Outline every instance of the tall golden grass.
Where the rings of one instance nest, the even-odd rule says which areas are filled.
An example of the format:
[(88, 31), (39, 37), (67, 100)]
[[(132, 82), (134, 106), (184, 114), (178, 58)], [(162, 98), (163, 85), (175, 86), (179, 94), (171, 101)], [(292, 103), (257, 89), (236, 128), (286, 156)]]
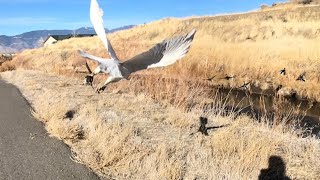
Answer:
[[(237, 15), (230, 15), (211, 17), (193, 17), (180, 19), (170, 18), (157, 21), (108, 35), (119, 57), (124, 60), (146, 50), (166, 38), (184, 33), (194, 28), (198, 31), (189, 53), (185, 58), (172, 66), (164, 68), (147, 70), (132, 76), (131, 81), (125, 81), (110, 85), (106, 91), (112, 92), (101, 95), (94, 94), (90, 87), (83, 87), (78, 77), (84, 76), (85, 68), (84, 64), (85, 60), (77, 55), (77, 50), (81, 49), (102, 57), (109, 57), (98, 37), (74, 38), (59, 42), (52, 46), (21, 52), (13, 61), (2, 63), (1, 70), (21, 69), (38, 71), (17, 71), (2, 73), (2, 77), (18, 86), (35, 108), (34, 115), (45, 122), (47, 130), (55, 136), (64, 140), (72, 149), (75, 159), (86, 164), (95, 171), (117, 179), (256, 179), (261, 169), (267, 167), (268, 158), (272, 155), (281, 156), (287, 164), (287, 175), (294, 179), (319, 179), (320, 170), (319, 166), (320, 148), (319, 141), (311, 137), (303, 139), (298, 137), (294, 129), (284, 126), (286, 120), (280, 118), (284, 123), (270, 124), (268, 120), (260, 124), (245, 116), (237, 117), (233, 114), (224, 117), (219, 109), (214, 109), (205, 114), (194, 104), (214, 101), (223, 105), (218, 99), (206, 99), (205, 95), (209, 90), (202, 86), (203, 80), (208, 77), (216, 76), (211, 84), (221, 85), (229, 87), (238, 87), (245, 82), (249, 82), (264, 89), (274, 89), (280, 84), (284, 86), (284, 91), (296, 91), (299, 96), (320, 101), (320, 58), (320, 14), (319, 7), (306, 7), (286, 6), (281, 9), (272, 9)], [(197, 130), (199, 115), (209, 116), (211, 126), (229, 124), (229, 126), (212, 132), (209, 137), (188, 135)], [(72, 120), (65, 119), (64, 114), (69, 110), (75, 110), (76, 114)], [(299, 82), (295, 79), (303, 72), (307, 73), (307, 82)], [(279, 69), (287, 68), (287, 76), (279, 75)], [(235, 76), (233, 80), (228, 81), (221, 79), (226, 75)], [(101, 74), (95, 81), (95, 85), (105, 77)], [(187, 112), (180, 109), (193, 108)], [(69, 76), (63, 78), (57, 75)], [(96, 66), (90, 62), (90, 66)]]
[[(213, 76), (217, 77), (212, 83), (233, 87), (237, 87), (246, 82), (250, 82), (265, 89), (274, 89), (281, 84), (287, 92), (295, 91), (302, 98), (320, 100), (320, 75), (319, 71), (320, 67), (320, 19), (320, 7), (299, 7), (292, 6), (288, 8), (254, 12), (245, 14), (208, 17), (193, 17), (181, 19), (170, 18), (157, 21), (144, 25), (140, 25), (132, 29), (110, 34), (109, 37), (119, 57), (124, 60), (146, 50), (166, 38), (185, 33), (194, 28), (198, 30), (190, 52), (183, 60), (170, 67), (146, 71), (143, 73), (159, 74), (163, 76), (198, 80)], [(4, 63), (1, 68), (5, 70), (12, 69), (12, 66), (34, 69), (61, 74), (65, 73), (69, 74), (79, 71), (84, 71), (84, 59), (80, 58), (75, 50), (82, 49), (98, 56), (109, 57), (98, 37), (89, 38), (74, 38), (60, 42), (50, 47), (45, 47), (34, 50), (27, 50), (18, 55), (12, 62)], [(237, 76), (232, 82), (219, 79), (227, 74)], [(306, 83), (295, 81), (302, 72), (306, 72)], [(279, 71), (285, 67), (287, 71), (287, 76), (280, 76)]]
[[(34, 116), (43, 121), (49, 133), (61, 139), (71, 147), (74, 160), (85, 164), (99, 174), (108, 178), (119, 179), (257, 179), (262, 169), (268, 169), (268, 160), (272, 155), (280, 156), (285, 163), (286, 176), (295, 179), (320, 179), (320, 169), (320, 145), (319, 140), (311, 137), (301, 138), (297, 136), (293, 129), (285, 127), (282, 123), (273, 126), (267, 122), (259, 123), (245, 116), (221, 116), (218, 110), (213, 110), (203, 114), (202, 109), (194, 108), (187, 113), (162, 103), (157, 102), (141, 93), (136, 95), (128, 93), (115, 89), (104, 95), (95, 94), (90, 87), (84, 87), (74, 78), (58, 76), (37, 71), (29, 71), (20, 70), (1, 73), (1, 77), (17, 86), (34, 107)], [(225, 127), (210, 131), (207, 137), (200, 134), (189, 135), (196, 132), (199, 125), (198, 119), (201, 114), (209, 117), (209, 126), (229, 125)], [(69, 111), (75, 111), (74, 117), (69, 119), (64, 115)], [(125, 84), (130, 82), (120, 82)]]

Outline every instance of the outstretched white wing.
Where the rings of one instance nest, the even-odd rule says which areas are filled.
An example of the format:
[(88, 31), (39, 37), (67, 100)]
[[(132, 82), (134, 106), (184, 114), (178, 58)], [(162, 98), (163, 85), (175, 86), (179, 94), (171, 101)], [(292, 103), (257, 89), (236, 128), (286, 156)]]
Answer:
[(116, 65), (118, 64), (117, 60), (109, 60), (99, 57), (92, 55), (81, 50), (78, 50), (78, 53), (83, 57), (96, 62), (100, 65), (98, 66), (104, 67), (108, 67), (112, 66), (116, 64)]
[(118, 58), (109, 40), (107, 39), (103, 23), (103, 10), (100, 8), (98, 2), (97, 4), (97, 0), (91, 0), (90, 13), (90, 18), (96, 32), (98, 36), (101, 40), (106, 48), (111, 58), (115, 60), (118, 60)]
[(196, 30), (193, 30), (187, 34), (182, 36), (178, 36), (170, 39), (165, 40), (162, 42), (156, 45), (148, 51), (147, 51), (136, 56), (122, 63), (121, 64), (128, 69), (131, 73), (134, 72), (149, 68), (164, 67), (172, 64), (183, 57), (187, 54), (190, 48), (190, 46), (193, 40)]

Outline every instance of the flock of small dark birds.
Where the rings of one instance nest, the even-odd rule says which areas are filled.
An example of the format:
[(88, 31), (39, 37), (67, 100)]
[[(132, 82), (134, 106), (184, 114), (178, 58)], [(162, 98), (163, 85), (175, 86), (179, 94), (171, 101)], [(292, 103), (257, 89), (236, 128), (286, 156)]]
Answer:
[[(231, 76), (227, 75), (224, 77), (218, 79), (222, 79), (229, 80), (234, 78), (237, 76)], [(213, 76), (205, 79), (203, 79), (209, 81), (213, 81), (213, 79), (217, 76)]]
[[(302, 72), (304, 73), (300, 74), (296, 80), (296, 81), (300, 81), (305, 82), (306, 80), (306, 72)], [(284, 77), (287, 73), (286, 72), (286, 68), (283, 69), (279, 71), (280, 75), (284, 75)], [(282, 89), (283, 86), (281, 85), (279, 85), (276, 89), (277, 93), (280, 89)]]
[[(305, 82), (306, 80), (306, 72), (302, 72), (304, 73), (300, 74), (296, 80), (298, 81), (302, 81)], [(286, 75), (286, 68), (283, 69), (279, 71), (280, 73), (280, 75)]]
[[(306, 72), (302, 72), (304, 73), (300, 74), (296, 80), (298, 81), (302, 81), (305, 82), (306, 80)], [(219, 79), (223, 79), (228, 80), (235, 78), (237, 76), (232, 76), (226, 75), (226, 76)], [(280, 75), (284, 75), (285, 76), (287, 74), (286, 69), (285, 67), (284, 69), (282, 69), (279, 71)], [(205, 80), (209, 81), (213, 81), (213, 79), (217, 76), (212, 76), (212, 77), (204, 79)], [(245, 84), (247, 84), (246, 82)]]
[[(208, 130), (218, 128), (224, 127), (227, 125), (215, 127), (207, 127), (208, 121), (208, 119), (204, 117), (200, 117), (200, 125), (198, 130), (196, 133), (198, 132), (199, 132), (203, 135), (208, 136)], [(304, 73), (300, 74), (296, 80), (296, 81), (300, 81), (305, 82), (306, 80), (306, 72), (302, 72)], [(238, 87), (244, 89), (249, 89), (250, 87), (251, 82), (245, 82), (242, 86)], [(226, 75), (226, 76), (219, 79), (223, 79), (228, 80), (235, 78), (237, 76), (232, 76)], [(284, 68), (279, 71), (280, 75), (284, 75), (283, 76), (287, 75), (286, 68)], [(213, 76), (205, 79), (203, 79), (211, 82), (217, 76)], [(276, 91), (279, 91), (284, 86), (280, 85), (276, 88)], [(189, 135), (191, 135), (196, 134), (194, 133), (193, 133)]]
[[(300, 81), (305, 82), (306, 80), (306, 72), (302, 72), (304, 73), (300, 74), (296, 80), (296, 81)], [(251, 82), (244, 82), (244, 84), (238, 88), (242, 89), (249, 89), (250, 87)], [(280, 75), (284, 75), (283, 76), (287, 75), (287, 73), (286, 68), (284, 68), (279, 71)], [(231, 76), (227, 75), (224, 77), (218, 79), (222, 79), (229, 80), (234, 78), (237, 76)], [(213, 80), (216, 76), (214, 76), (204, 79), (205, 80), (212, 82)], [(276, 91), (278, 91), (284, 86), (280, 85), (276, 88)]]

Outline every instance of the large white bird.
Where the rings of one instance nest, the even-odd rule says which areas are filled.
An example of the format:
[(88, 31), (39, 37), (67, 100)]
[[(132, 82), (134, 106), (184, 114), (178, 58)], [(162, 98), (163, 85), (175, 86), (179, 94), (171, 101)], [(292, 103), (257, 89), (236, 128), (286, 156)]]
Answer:
[(97, 92), (100, 93), (104, 91), (107, 85), (113, 82), (117, 82), (122, 79), (128, 79), (129, 75), (134, 72), (145, 69), (150, 68), (162, 67), (170, 65), (174, 63), (178, 60), (185, 56), (189, 50), (195, 34), (197, 30), (193, 30), (187, 34), (182, 36), (178, 36), (170, 39), (167, 39), (162, 42), (157, 44), (149, 50), (138, 55), (124, 62), (120, 62), (109, 40), (107, 39), (103, 23), (103, 13), (102, 9), (98, 6), (97, 0), (91, 0), (90, 13), (90, 18), (96, 32), (98, 36), (101, 40), (106, 48), (111, 58), (112, 59), (106, 59), (94, 56), (83, 51), (79, 50), (79, 53), (81, 56), (94, 61), (98, 63), (98, 67), (89, 75), (86, 77), (92, 80), (95, 75), (101, 73), (105, 73), (109, 74), (109, 76), (104, 84), (96, 89)]

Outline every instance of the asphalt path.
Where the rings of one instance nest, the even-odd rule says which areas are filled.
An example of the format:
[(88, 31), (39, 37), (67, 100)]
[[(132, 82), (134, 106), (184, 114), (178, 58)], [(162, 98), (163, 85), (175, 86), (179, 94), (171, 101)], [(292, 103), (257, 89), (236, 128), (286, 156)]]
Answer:
[(60, 179), (63, 180), (80, 179), (84, 180), (89, 179), (95, 180), (100, 178), (86, 167), (71, 160), (70, 156), (71, 154), (70, 150), (62, 141), (49, 137), (44, 128), (43, 124), (32, 117), (29, 104), (23, 97), (18, 89), (12, 85), (6, 83), (0, 79), (0, 180), (25, 180), (52, 180)]

